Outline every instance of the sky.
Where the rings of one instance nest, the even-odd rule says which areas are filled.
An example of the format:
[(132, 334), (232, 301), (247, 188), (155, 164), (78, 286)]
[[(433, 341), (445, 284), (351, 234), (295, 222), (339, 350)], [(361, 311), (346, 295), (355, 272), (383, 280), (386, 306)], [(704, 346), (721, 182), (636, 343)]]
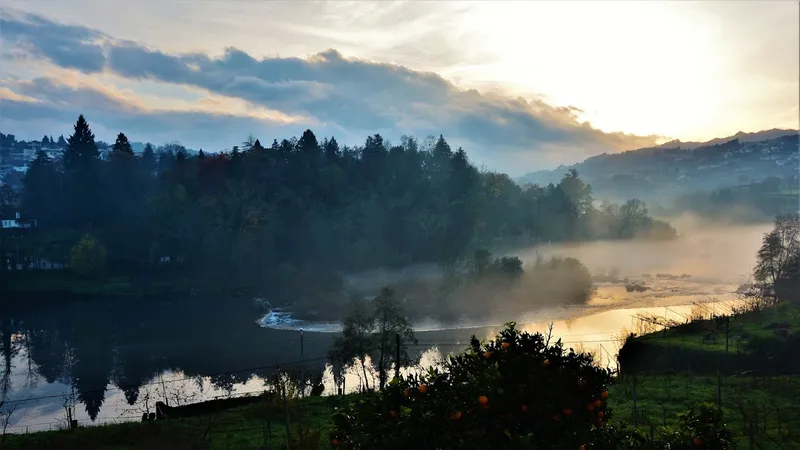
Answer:
[(696, 141), (778, 127), (796, 129), (800, 120), (800, 3), (792, 1), (627, 2), (580, 1), (444, 2), (332, 2), (220, 0), (144, 0), (136, 2), (109, 0), (0, 0), (0, 130), (27, 139), (70, 133), (78, 114), (84, 113), (98, 138), (110, 141), (122, 130), (132, 141), (173, 142), (212, 151), (239, 145), (250, 133), (267, 143), (312, 129), (318, 137), (333, 136), (342, 144), (361, 145), (368, 135), (378, 133), (396, 143), (402, 135), (425, 136), (443, 134), (454, 147), (462, 146), (476, 165), (514, 175), (576, 162), (594, 154), (642, 148), (674, 139)]

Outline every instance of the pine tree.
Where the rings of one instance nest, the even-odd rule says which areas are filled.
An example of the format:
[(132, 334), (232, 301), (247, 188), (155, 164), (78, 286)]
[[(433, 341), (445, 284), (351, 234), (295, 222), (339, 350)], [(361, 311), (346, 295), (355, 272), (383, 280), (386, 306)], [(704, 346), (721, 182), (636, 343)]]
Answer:
[(340, 151), (338, 143), (333, 136), (331, 139), (325, 141), (323, 145), (325, 156), (328, 161), (333, 161), (337, 159), (340, 155)]
[(58, 214), (60, 202), (58, 198), (61, 193), (57, 188), (59, 184), (59, 175), (53, 162), (42, 150), (36, 152), (36, 157), (31, 163), (23, 178), (22, 185), (22, 191), (21, 206), (26, 216), (35, 218), (44, 225), (52, 227)]
[(95, 137), (83, 115), (80, 115), (74, 127), (74, 133), (69, 137), (63, 157), (64, 168), (66, 172), (71, 172), (88, 166), (99, 159), (100, 155), (97, 145), (95, 142)]
[(50, 141), (47, 135), (44, 135), (41, 141), (42, 146), (45, 147), (49, 146), (50, 145)]
[(123, 133), (119, 133), (115, 142), (112, 148), (112, 152), (117, 153), (124, 153), (133, 156), (133, 151), (128, 139)]
[(60, 135), (57, 142), (57, 146), (60, 148), (66, 148), (67, 144), (67, 143), (63, 135), (64, 134)]
[(311, 130), (307, 129), (300, 138), (297, 143), (297, 147), (298, 151), (302, 154), (310, 155), (318, 153), (320, 148), (318, 142), (317, 138)]
[(156, 158), (154, 150), (151, 144), (147, 143), (143, 151), (141, 158), (141, 162), (144, 169), (148, 174), (152, 174), (156, 169), (158, 164)]
[(65, 179), (65, 189), (67, 196), (68, 213), (66, 218), (72, 225), (77, 227), (92, 226), (107, 217), (102, 201), (103, 193), (100, 171), (100, 153), (96, 144), (94, 135), (83, 115), (80, 115), (74, 127), (74, 133), (69, 137), (67, 146), (63, 155), (63, 164)]
[(257, 152), (265, 152), (266, 150), (262, 145), (258, 139), (256, 139), (251, 149), (252, 151)]

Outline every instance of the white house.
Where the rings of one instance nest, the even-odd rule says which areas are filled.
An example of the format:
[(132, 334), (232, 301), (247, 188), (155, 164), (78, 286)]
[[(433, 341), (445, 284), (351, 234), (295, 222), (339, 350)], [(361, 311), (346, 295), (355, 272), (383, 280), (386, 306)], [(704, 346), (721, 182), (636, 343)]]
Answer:
[(3, 229), (10, 228), (26, 229), (31, 228), (35, 228), (37, 225), (37, 220), (21, 219), (21, 214), (17, 211), (14, 219), (4, 219), (0, 220), (0, 224)]

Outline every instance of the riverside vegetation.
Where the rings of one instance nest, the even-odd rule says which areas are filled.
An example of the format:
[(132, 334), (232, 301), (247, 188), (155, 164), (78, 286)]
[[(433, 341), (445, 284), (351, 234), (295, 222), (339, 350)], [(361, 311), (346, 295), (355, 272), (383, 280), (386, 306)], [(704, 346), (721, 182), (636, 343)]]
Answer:
[[(549, 242), (674, 236), (675, 229), (650, 217), (643, 202), (633, 199), (622, 205), (604, 203), (597, 207), (591, 188), (573, 169), (557, 184), (521, 187), (504, 174), (479, 170), (469, 162), (464, 149), (452, 149), (443, 136), (419, 140), (407, 136), (394, 145), (379, 135), (369, 136), (362, 146), (341, 146), (333, 137), (320, 140), (308, 129), (298, 138), (275, 140), (266, 147), (255, 137), (224, 152), (192, 153), (177, 144), (146, 148), (136, 155), (123, 132), (102, 158), (86, 118), (80, 116), (59, 160), (39, 152), (24, 177), (20, 191), (4, 192), (2, 208), (21, 210), (25, 218), (38, 220), (38, 228), (11, 232), (3, 229), (0, 250), (11, 259), (9, 265), (0, 265), (0, 290), (96, 293), (142, 296), (162, 292), (210, 292), (269, 298), (272, 305), (295, 305), (298, 311), (335, 315), (347, 298), (341, 275), (369, 269), (403, 267), (421, 262), (450, 267), (482, 248), (490, 249), (502, 242)], [(8, 268), (34, 269), (46, 262), (69, 265), (73, 278), (36, 273), (42, 282), (18, 281), (25, 276)]]

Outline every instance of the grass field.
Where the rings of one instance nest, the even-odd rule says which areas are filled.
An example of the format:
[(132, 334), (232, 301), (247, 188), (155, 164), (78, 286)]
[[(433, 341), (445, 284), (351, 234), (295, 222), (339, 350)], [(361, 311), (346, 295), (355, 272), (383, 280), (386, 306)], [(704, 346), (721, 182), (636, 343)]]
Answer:
[[(695, 350), (713, 352), (725, 352), (734, 353), (747, 351), (747, 342), (756, 339), (771, 339), (776, 337), (775, 330), (779, 328), (785, 328), (791, 331), (800, 329), (800, 308), (784, 305), (777, 307), (759, 311), (753, 311), (735, 316), (731, 316), (729, 322), (724, 319), (714, 320), (697, 320), (690, 323), (662, 331), (657, 331), (644, 335), (640, 339), (648, 344), (669, 347), (678, 347)], [(714, 340), (704, 339), (704, 335), (713, 336)]]
[(691, 377), (685, 374), (640, 376), (636, 378), (635, 387), (633, 377), (618, 381), (610, 390), (610, 404), (613, 409), (611, 423), (634, 424), (634, 390), (636, 394), (636, 426), (641, 432), (648, 433), (651, 425), (656, 432), (660, 426), (676, 426), (679, 413), (686, 411), (698, 402), (721, 403), (727, 423), (734, 433), (738, 448), (745, 449), (749, 448), (751, 434), (756, 448), (773, 449), (800, 448), (800, 412), (796, 404), (800, 396), (800, 379), (785, 377), (761, 377), (755, 376), (733, 377), (719, 377), (713, 376)]
[[(0, 444), (0, 448), (9, 450), (50, 449), (166, 449), (232, 449), (286, 448), (286, 416), (281, 404), (272, 403), (265, 400), (245, 406), (237, 407), (203, 416), (144, 423), (136, 422), (85, 427), (70, 431), (52, 431), (28, 434), (8, 434)], [(336, 407), (347, 403), (348, 397), (309, 397), (290, 406), (290, 421), (293, 437), (297, 438), (299, 427), (303, 425), (321, 431), (318, 436), (305, 435), (304, 444), (310, 448), (326, 448), (322, 443), (328, 443), (328, 432), (331, 428), (331, 418)]]
[[(719, 393), (727, 422), (735, 433), (738, 448), (748, 449), (751, 435), (756, 448), (781, 450), (800, 447), (800, 411), (795, 407), (800, 394), (800, 380), (787, 378), (734, 377), (720, 379), (720, 391), (716, 377), (689, 377), (685, 375), (662, 375), (658, 376), (639, 376), (636, 380), (636, 426), (642, 433), (659, 432), (662, 426), (676, 426), (679, 413), (684, 412), (697, 402), (717, 402)], [(224, 450), (233, 449), (286, 448), (286, 417), (281, 404), (261, 402), (230, 409), (204, 416), (147, 423), (128, 423), (86, 427), (71, 431), (54, 431), (20, 435), (7, 435), (0, 448), (17, 450), (30, 449), (215, 449)], [(306, 434), (303, 448), (328, 448), (328, 434), (332, 427), (331, 418), (336, 408), (346, 405), (352, 396), (339, 397), (309, 397), (290, 406), (291, 413), (290, 422), (293, 436), (297, 437), (300, 424), (319, 431), (318, 435)], [(609, 405), (612, 411), (611, 424), (634, 425), (634, 380), (630, 378), (617, 381), (610, 389)]]

